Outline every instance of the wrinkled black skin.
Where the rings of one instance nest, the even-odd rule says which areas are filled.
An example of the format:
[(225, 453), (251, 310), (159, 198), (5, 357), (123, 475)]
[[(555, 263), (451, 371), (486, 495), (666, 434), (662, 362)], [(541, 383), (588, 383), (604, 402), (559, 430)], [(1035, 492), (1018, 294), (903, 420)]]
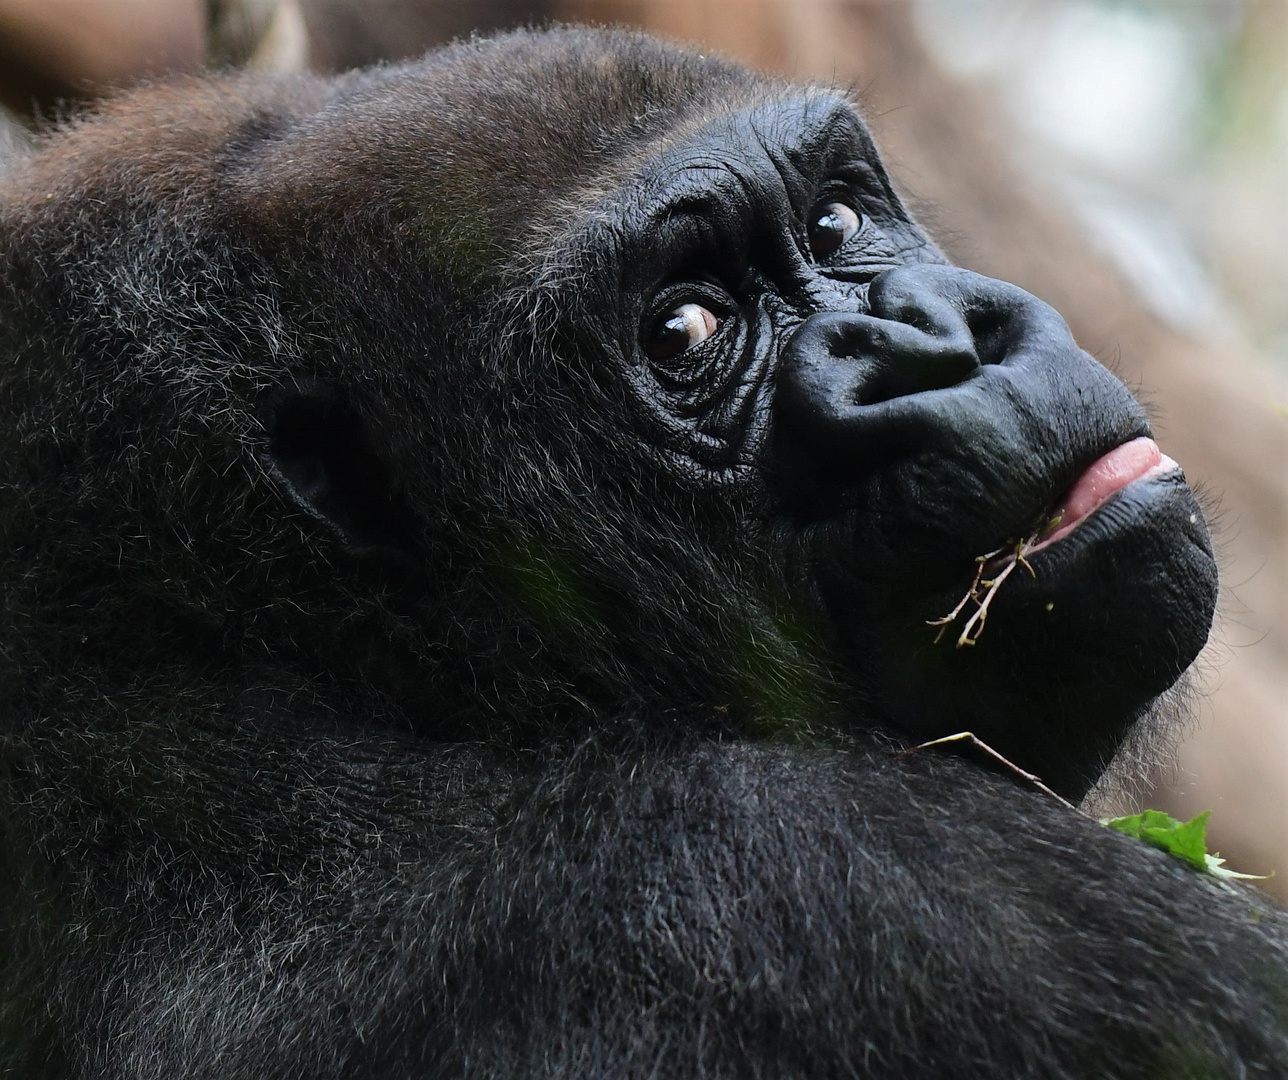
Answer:
[[(1206, 637), (1215, 578), (1197, 510), (1178, 475), (1132, 488), (1034, 561), (1036, 579), (1012, 581), (973, 651), (935, 645), (929, 626), (969, 585), (975, 556), (1025, 532), (1087, 462), (1148, 427), (1127, 392), (1074, 345), (1056, 314), (1020, 290), (948, 267), (898, 204), (862, 125), (846, 101), (627, 35), (572, 30), (461, 44), (412, 64), (331, 81), (249, 77), (143, 89), (60, 135), (0, 185), (0, 693), (4, 704), (1, 1063), (21, 1077), (1015, 1077), (1177, 1078), (1288, 1074), (1288, 926), (1280, 912), (968, 759), (930, 752), (897, 762), (898, 744), (971, 726), (1073, 796), (1094, 779), (1128, 726), (1189, 662)], [(651, 360), (640, 345), (675, 305), (693, 300), (723, 316), (718, 333), (679, 355)], [(840, 198), (865, 215), (862, 231), (829, 259), (810, 258), (811, 209)]]

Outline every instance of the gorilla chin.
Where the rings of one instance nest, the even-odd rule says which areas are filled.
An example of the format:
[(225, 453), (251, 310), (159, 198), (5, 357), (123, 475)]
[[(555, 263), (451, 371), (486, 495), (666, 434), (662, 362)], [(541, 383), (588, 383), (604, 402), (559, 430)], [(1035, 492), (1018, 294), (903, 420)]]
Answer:
[[(1134, 724), (1149, 716), (1154, 699), (1172, 688), (1206, 644), (1217, 597), (1215, 561), (1200, 507), (1179, 469), (1172, 462), (1124, 485), (1070, 528), (1036, 544), (1016, 561), (1017, 533), (989, 549), (1000, 553), (962, 572), (951, 585), (920, 599), (912, 610), (926, 618), (903, 618), (884, 631), (885, 640), (899, 643), (889, 653), (890, 700), (901, 703), (891, 722), (925, 740), (969, 730), (987, 742), (999, 741), (1018, 764), (1036, 769), (1053, 790), (1077, 800), (1097, 781)], [(942, 618), (964, 599), (977, 569), (983, 582), (977, 597), (1015, 562), (997, 588), (982, 626), (964, 627), (979, 604), (970, 600), (951, 623)], [(843, 580), (830, 607), (841, 633), (855, 625), (845, 615), (853, 579)], [(851, 647), (870, 666), (875, 637), (863, 631), (853, 636)], [(1079, 761), (1095, 764), (1069, 769), (1066, 763)]]
[[(970, 729), (986, 742), (1001, 740), (1019, 764), (1041, 762), (1043, 780), (1070, 800), (1080, 798), (1099, 778), (1136, 722), (1151, 719), (1155, 700), (1173, 687), (1206, 643), (1216, 600), (1214, 558), (1196, 499), (1177, 468), (1132, 481), (1070, 531), (1032, 553), (1008, 575), (988, 609), (986, 628), (974, 627), (977, 638), (960, 645), (959, 636), (973, 603), (951, 624), (938, 628), (938, 620), (904, 621), (897, 637), (906, 650), (894, 679), (894, 698), (907, 703), (895, 722), (929, 739)], [(946, 612), (963, 596), (940, 590), (923, 610)], [(996, 556), (984, 568), (985, 580), (1005, 563)], [(1175, 725), (1170, 696), (1159, 721)], [(1095, 766), (1067, 769), (1061, 762), (1094, 761)], [(1061, 656), (1058, 674), (1052, 671), (1051, 656)], [(1016, 725), (1016, 716), (1030, 717), (1028, 725)], [(964, 575), (957, 588), (964, 591), (970, 580)]]

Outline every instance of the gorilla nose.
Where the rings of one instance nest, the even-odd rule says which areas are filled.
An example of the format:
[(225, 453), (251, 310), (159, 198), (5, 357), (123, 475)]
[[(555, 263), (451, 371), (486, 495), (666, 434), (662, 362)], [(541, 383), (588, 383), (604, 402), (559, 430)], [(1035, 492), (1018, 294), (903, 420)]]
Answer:
[(868, 313), (829, 311), (810, 316), (791, 338), (784, 351), (779, 390), (781, 406), (790, 411), (803, 411), (811, 422), (852, 413), (856, 407), (952, 386), (970, 377), (981, 365), (972, 332), (963, 311), (957, 277), (964, 272), (940, 266), (908, 266), (885, 272), (871, 281)]
[(959, 268), (937, 264), (915, 264), (886, 271), (870, 281), (867, 312), (825, 311), (810, 316), (791, 336), (781, 354), (775, 389), (775, 473), (790, 498), (810, 501), (811, 493), (848, 487), (858, 476), (854, 468), (918, 452), (955, 427), (944, 418), (970, 410), (966, 395), (936, 393), (967, 383), (985, 364), (1009, 364), (1027, 339), (1048, 336), (1064, 324), (1053, 312), (1044, 317), (1045, 305), (1020, 289)]
[(869, 287), (867, 312), (825, 311), (810, 316), (788, 340), (781, 355), (775, 390), (775, 473), (789, 498), (809, 502), (851, 485), (865, 467), (883, 459), (916, 453), (952, 427), (943, 417), (965, 409), (967, 401), (934, 393), (968, 382), (986, 363), (1005, 363), (1008, 351), (1036, 322), (1029, 309), (1040, 302), (1016, 288), (958, 268), (935, 264), (899, 267), (875, 276)]

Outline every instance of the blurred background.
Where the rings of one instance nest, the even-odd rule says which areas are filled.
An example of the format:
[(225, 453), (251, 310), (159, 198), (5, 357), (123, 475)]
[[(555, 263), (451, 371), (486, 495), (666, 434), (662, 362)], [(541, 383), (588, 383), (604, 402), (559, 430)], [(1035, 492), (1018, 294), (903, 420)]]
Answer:
[(953, 260), (1034, 291), (1063, 312), (1080, 343), (1124, 378), (1148, 402), (1161, 445), (1207, 495), (1222, 553), (1223, 595), (1215, 639), (1200, 662), (1198, 714), (1174, 768), (1156, 777), (1137, 800), (1184, 817), (1212, 808), (1210, 842), (1237, 870), (1278, 873), (1264, 887), (1288, 900), (1288, 0), (574, 0), (0, 0), (0, 168), (21, 156), (37, 131), (112, 89), (168, 72), (230, 65), (327, 71), (409, 56), (462, 34), (554, 19), (632, 25), (731, 55), (767, 71), (842, 84), (861, 101), (904, 196)]

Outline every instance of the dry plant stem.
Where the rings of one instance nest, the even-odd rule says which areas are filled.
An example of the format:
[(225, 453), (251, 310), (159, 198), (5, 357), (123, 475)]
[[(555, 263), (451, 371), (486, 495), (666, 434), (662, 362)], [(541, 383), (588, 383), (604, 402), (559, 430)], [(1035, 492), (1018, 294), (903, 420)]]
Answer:
[(921, 751), (943, 745), (965, 741), (982, 750), (1017, 775), (1056, 800), (1069, 809), (1079, 813), (1077, 807), (1044, 784), (1039, 777), (1019, 767), (976, 736), (971, 731), (957, 733), (921, 743), (898, 753), (895, 760), (902, 761)]
[[(978, 606), (967, 620), (956, 642), (956, 648), (975, 645), (983, 631), (989, 607), (1004, 581), (1013, 571), (1016, 565), (1022, 565), (1036, 579), (1036, 573), (1025, 557), (1038, 542), (1040, 531), (1025, 539), (1015, 542), (1013, 549), (1005, 553), (1006, 562), (992, 579), (984, 579), (982, 575), (988, 562), (1007, 549), (1001, 548), (977, 558), (977, 570), (970, 588), (950, 613), (943, 617), (928, 621), (927, 625), (941, 627), (935, 638), (936, 644), (941, 640), (948, 626), (952, 624), (968, 602), (972, 601)], [(981, 597), (981, 588), (985, 590)]]
[(957, 641), (956, 647), (974, 646), (984, 629), (990, 604), (997, 594), (1002, 584), (1013, 571), (1017, 563), (1012, 558), (993, 579), (982, 579), (979, 584), (987, 590), (981, 600), (977, 600), (978, 606), (967, 620)]
[(939, 626), (940, 629), (935, 638), (935, 644), (939, 643), (947, 629), (966, 605), (970, 601), (976, 597), (986, 563), (1005, 549), (999, 548), (994, 551), (976, 558), (977, 567), (971, 586), (951, 612), (941, 618), (928, 621), (928, 625)]

